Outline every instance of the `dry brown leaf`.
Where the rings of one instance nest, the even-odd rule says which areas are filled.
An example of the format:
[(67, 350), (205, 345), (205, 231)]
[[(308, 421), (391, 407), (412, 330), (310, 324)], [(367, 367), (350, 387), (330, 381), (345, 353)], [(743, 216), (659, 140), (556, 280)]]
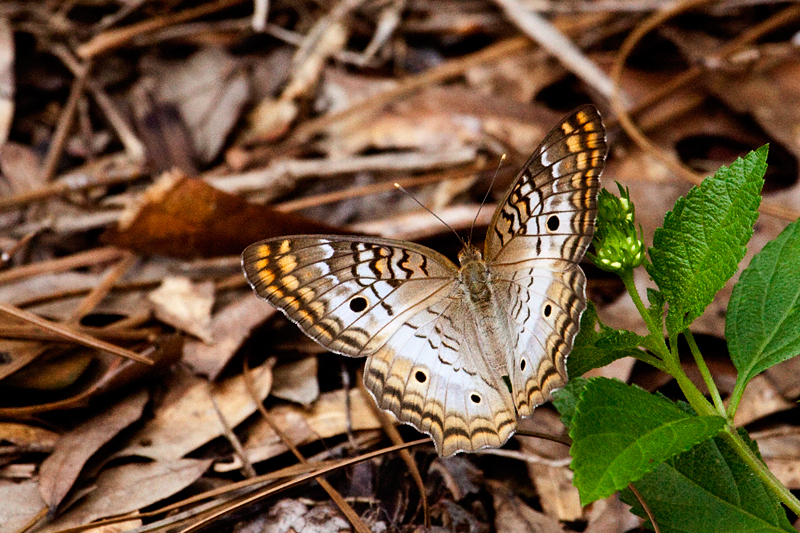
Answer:
[(251, 331), (276, 313), (276, 309), (258, 298), (250, 290), (248, 293), (238, 298), (215, 314), (212, 318), (209, 330), (213, 341), (209, 343), (190, 339), (186, 343), (184, 350), (184, 361), (198, 373), (215, 380), (219, 374), (250, 335)]
[[(330, 502), (312, 506), (310, 510), (307, 505), (298, 500), (290, 499), (283, 499), (272, 505), (268, 513), (234, 529), (234, 533), (248, 533), (254, 531), (265, 533), (339, 533), (346, 531), (351, 531), (351, 526), (334, 504)], [(382, 531), (379, 529), (371, 529), (375, 531)], [(384, 529), (387, 524), (383, 524)]]
[(59, 346), (50, 349), (37, 358), (35, 364), (28, 365), (5, 379), (3, 384), (21, 389), (44, 391), (58, 391), (74, 385), (89, 367), (96, 355), (96, 350), (79, 347), (75, 348), (67, 348)]
[(752, 433), (751, 437), (758, 443), (759, 451), (769, 468), (784, 485), (791, 490), (800, 490), (800, 428), (785, 424), (766, 430)]
[[(281, 430), (287, 434), (296, 446), (320, 439), (343, 434), (347, 431), (350, 422), (352, 431), (376, 429), (382, 427), (374, 412), (374, 400), (364, 391), (357, 388), (349, 391), (351, 412), (348, 418), (345, 399), (345, 390), (340, 390), (321, 394), (309, 409), (291, 405), (278, 405), (270, 411), (271, 419)], [(248, 457), (252, 463), (267, 460), (288, 450), (271, 427), (264, 421), (260, 419), (252, 427), (245, 445)]]
[(317, 375), (318, 367), (317, 357), (312, 355), (299, 360), (281, 364), (275, 367), (273, 374), (274, 381), (271, 395), (289, 401), (307, 406), (319, 397), (319, 384)]
[[(169, 381), (169, 391), (161, 404), (156, 408), (153, 419), (149, 420), (130, 440), (130, 445), (121, 451), (119, 455), (138, 455), (162, 461), (176, 460), (214, 439), (224, 434), (224, 427), (215, 408), (215, 404), (228, 426), (234, 428), (256, 411), (256, 406), (248, 391), (242, 374), (235, 376), (215, 384), (181, 371), (175, 371)], [(272, 382), (272, 361), (268, 362), (252, 370), (251, 376), (260, 402), (268, 395)]]
[(504, 485), (495, 481), (488, 481), (486, 485), (493, 497), (495, 514), (495, 531), (510, 532), (560, 533), (565, 530), (557, 520), (528, 506), (510, 490)]
[(20, 423), (8, 422), (0, 422), (0, 442), (4, 441), (22, 449), (33, 449), (40, 452), (48, 452), (52, 450), (59, 438), (59, 434), (53, 431), (39, 427)]
[(133, 512), (174, 495), (193, 483), (206, 471), (214, 460), (208, 459), (180, 459), (168, 461), (156, 461), (148, 463), (134, 463), (105, 469), (99, 475), (92, 490), (66, 513), (40, 531), (50, 533), (69, 527), (85, 524), (100, 518)]
[(39, 495), (38, 481), (27, 481), (20, 483), (14, 483), (0, 480), (0, 516), (2, 520), (3, 530), (11, 532), (21, 531), (23, 527), (27, 525), (41, 512), (48, 507)]
[(466, 82), (481, 94), (493, 98), (500, 97), (526, 104), (532, 101), (541, 90), (564, 77), (566, 70), (560, 63), (538, 48), (505, 58), (491, 64), (478, 65), (469, 69), (465, 74)]
[(40, 158), (30, 147), (15, 142), (8, 142), (4, 144), (0, 143), (0, 168), (4, 177), (8, 181), (11, 191), (17, 193), (32, 190), (42, 185), (41, 181)]
[[(543, 439), (520, 436), (516, 439), (520, 442), (520, 452), (545, 460), (537, 462), (527, 461), (528, 473), (536, 489), (544, 512), (549, 516), (568, 522), (583, 519), (583, 511), (577, 489), (572, 485), (573, 473), (568, 467), (569, 461), (569, 448), (561, 443)], [(535, 416), (524, 420), (520, 427), (522, 429), (557, 436), (563, 434), (565, 430), (557, 413), (547, 408), (538, 408)]]
[(249, 97), (248, 81), (244, 67), (238, 59), (220, 47), (204, 47), (185, 60), (160, 64), (155, 73), (160, 98), (177, 106), (193, 140), (196, 153), (204, 164), (217, 157), (233, 127), (240, 118), (243, 108)]
[(328, 58), (342, 50), (346, 43), (349, 31), (345, 26), (338, 22), (333, 22), (318, 36), (311, 49), (305, 57), (298, 60), (297, 54), (293, 59), (291, 75), (286, 87), (278, 99), (266, 98), (257, 104), (250, 117), (250, 129), (243, 134), (247, 142), (270, 140), (284, 135), (297, 116), (303, 100), (307, 99), (311, 91), (318, 81)]
[(46, 298), (54, 294), (61, 294), (79, 291), (87, 291), (96, 286), (102, 278), (102, 274), (74, 272), (63, 272), (59, 273), (49, 273), (45, 276), (36, 276), (4, 284), (0, 288), (0, 300), (11, 304), (18, 305)]
[(428, 469), (429, 474), (435, 472), (441, 476), (444, 484), (450, 492), (454, 501), (461, 501), (469, 495), (479, 493), (481, 489), (480, 485), (483, 483), (483, 473), (471, 462), (462, 456), (455, 456), (446, 458), (436, 457)]
[(194, 335), (206, 343), (213, 343), (213, 337), (210, 331), (211, 319), (211, 310), (214, 303), (215, 289), (214, 284), (211, 280), (198, 283), (193, 283), (190, 278), (179, 276), (165, 277), (159, 288), (149, 293), (148, 298), (154, 305), (156, 317), (166, 323)]
[(0, 339), (0, 352), (4, 355), (2, 364), (0, 366), (0, 379), (4, 379), (30, 364), (50, 348), (47, 344), (37, 342), (21, 341), (15, 341), (4, 339)]
[(197, 179), (190, 179), (179, 173), (166, 173), (142, 195), (140, 201), (126, 211), (116, 228), (108, 230), (103, 237), (103, 241), (147, 255), (157, 254), (180, 258), (213, 257), (238, 254), (248, 245), (265, 238), (297, 233), (341, 233), (340, 230), (291, 214), (277, 212), (269, 208), (247, 202), (240, 197), (222, 192)]
[(121, 401), (99, 414), (88, 419), (71, 431), (63, 435), (59, 440), (53, 453), (40, 465), (40, 494), (47, 503), (51, 510), (55, 510), (67, 494), (78, 477), (85, 463), (99, 449), (125, 428), (140, 418), (145, 405), (149, 399), (147, 391), (142, 390), (124, 397)]
[(179, 360), (183, 339), (179, 334), (159, 336), (152, 344), (153, 350), (147, 355), (154, 364), (150, 366), (128, 359), (100, 352), (96, 352), (92, 355), (95, 366), (90, 383), (83, 384), (80, 391), (68, 390), (73, 396), (41, 404), (19, 407), (0, 407), (0, 416), (11, 418), (30, 417), (32, 414), (85, 406), (87, 401), (137, 381), (148, 375), (156, 375), (172, 365)]
[(711, 70), (707, 79), (708, 85), (715, 95), (723, 100), (738, 113), (748, 112), (770, 136), (779, 142), (800, 160), (800, 136), (797, 131), (800, 120), (800, 109), (786, 102), (800, 102), (800, 60), (789, 55), (778, 58), (767, 56), (760, 56), (754, 64), (732, 65), (732, 68)]
[(605, 499), (597, 501), (587, 507), (588, 523), (583, 533), (615, 533), (631, 531), (638, 527), (641, 522), (641, 520), (630, 512), (630, 507), (619, 500), (618, 494), (615, 494)]
[(800, 373), (800, 357), (795, 357), (786, 361), (773, 366), (766, 370), (765, 374), (784, 398), (788, 400), (797, 400), (800, 395), (800, 382), (797, 378)]

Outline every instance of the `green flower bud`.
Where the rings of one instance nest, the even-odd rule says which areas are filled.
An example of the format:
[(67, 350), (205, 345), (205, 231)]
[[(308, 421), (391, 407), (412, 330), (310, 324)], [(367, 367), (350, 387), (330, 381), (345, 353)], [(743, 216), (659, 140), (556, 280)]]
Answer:
[(605, 190), (601, 190), (598, 197), (598, 213), (596, 230), (593, 243), (597, 255), (586, 254), (599, 269), (617, 273), (631, 270), (641, 265), (645, 258), (644, 245), (642, 241), (642, 231), (640, 225), (638, 233), (635, 224), (635, 209), (629, 197), (629, 191), (618, 184), (620, 198)]

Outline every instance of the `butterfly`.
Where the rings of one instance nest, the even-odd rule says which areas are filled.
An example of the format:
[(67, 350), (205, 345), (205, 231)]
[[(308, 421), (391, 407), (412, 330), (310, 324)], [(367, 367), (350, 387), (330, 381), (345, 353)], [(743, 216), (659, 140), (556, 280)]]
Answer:
[(535, 150), (498, 205), (487, 231), (483, 253), (467, 242), (458, 257), (460, 266), (428, 247), (402, 240), (331, 235), (302, 235), (273, 238), (253, 244), (243, 251), (242, 264), (246, 278), (257, 294), (279, 309), (308, 336), (332, 352), (354, 357), (367, 356), (363, 381), (379, 406), (431, 437), (441, 456), (504, 445), (517, 428), (518, 417), (526, 417), (567, 381), (566, 361), (586, 305), (585, 276), (579, 264), (593, 237), (600, 177), (607, 152), (605, 130), (598, 110), (586, 104), (564, 117)]

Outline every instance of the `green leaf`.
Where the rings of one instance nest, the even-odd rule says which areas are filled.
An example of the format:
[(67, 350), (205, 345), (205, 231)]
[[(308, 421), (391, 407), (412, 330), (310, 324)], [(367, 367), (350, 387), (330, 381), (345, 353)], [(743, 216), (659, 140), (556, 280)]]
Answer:
[(672, 211), (666, 214), (663, 227), (655, 231), (653, 245), (649, 252), (652, 263), (648, 265), (648, 271), (670, 305), (666, 321), (668, 334), (673, 335), (681, 331), (700, 315), (736, 270), (745, 253), (758, 212), (768, 149), (766, 145), (742, 159), (737, 159), (730, 168), (722, 167), (710, 178), (705, 179), (699, 187), (692, 188), (686, 198), (679, 198)]
[(734, 287), (728, 308), (726, 323), (726, 334), (730, 356), (739, 373), (738, 380), (743, 381), (742, 386), (759, 373), (773, 365), (788, 359), (800, 353), (800, 254), (800, 219), (788, 225), (778, 237), (769, 243), (755, 256)]
[(580, 377), (576, 377), (568, 382), (565, 387), (559, 389), (553, 393), (553, 404), (561, 415), (562, 422), (568, 430), (571, 426), (573, 417), (575, 413), (575, 409), (581, 394), (588, 381), (587, 379)]
[(602, 367), (618, 359), (629, 356), (635, 357), (642, 352), (637, 347), (645, 338), (625, 330), (616, 330), (601, 323), (592, 302), (587, 302), (587, 308), (581, 318), (580, 330), (575, 340), (567, 362), (569, 376), (577, 377), (592, 369)]
[[(636, 482), (635, 486), (650, 509), (663, 533), (696, 533), (785, 532), (794, 532), (780, 504), (774, 496), (720, 437), (706, 441), (662, 464)], [(647, 516), (637, 499), (628, 489), (621, 493), (622, 501), (632, 506), (632, 512), (646, 520)], [(744, 432), (740, 433), (755, 451), (755, 446)]]
[(665, 303), (663, 294), (658, 290), (651, 288), (647, 288), (647, 295), (650, 306), (647, 310), (653, 320), (657, 324), (663, 324), (664, 307)]
[(665, 460), (718, 433), (725, 426), (725, 418), (713, 416), (693, 416), (673, 403), (650, 394), (639, 387), (627, 385), (619, 381), (605, 378), (594, 378), (589, 381), (577, 404), (570, 434), (573, 441), (571, 452), (573, 459), (571, 467), (575, 471), (574, 484), (578, 488), (583, 505), (608, 496), (640, 478)]

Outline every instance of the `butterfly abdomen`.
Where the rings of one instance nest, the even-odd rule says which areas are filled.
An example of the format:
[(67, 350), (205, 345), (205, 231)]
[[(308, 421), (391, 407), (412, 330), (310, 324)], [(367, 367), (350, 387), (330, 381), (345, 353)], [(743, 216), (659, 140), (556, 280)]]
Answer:
[(473, 344), (483, 356), (489, 367), (494, 371), (494, 375), (486, 378), (500, 385), (503, 383), (503, 375), (507, 374), (505, 367), (508, 352), (512, 349), (509, 333), (511, 324), (506, 310), (507, 306), (501, 299), (499, 293), (494, 289), (490, 272), (485, 262), (479, 259), (462, 261), (459, 277), (463, 297), (472, 316), (468, 323), (475, 327)]

